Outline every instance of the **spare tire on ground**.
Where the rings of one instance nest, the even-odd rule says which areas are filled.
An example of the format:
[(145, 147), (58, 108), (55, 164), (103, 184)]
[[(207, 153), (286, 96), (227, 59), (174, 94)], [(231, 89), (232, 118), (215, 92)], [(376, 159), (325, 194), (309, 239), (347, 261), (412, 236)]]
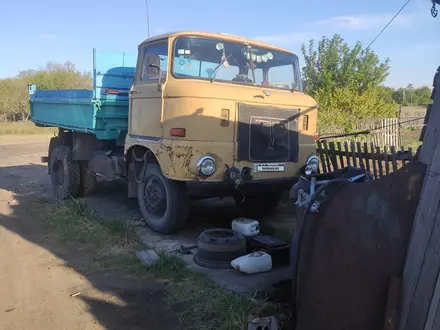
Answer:
[(201, 233), (198, 239), (197, 246), (197, 252), (194, 257), (194, 262), (200, 266), (203, 267), (215, 269), (222, 269), (231, 268), (231, 261), (246, 254), (246, 239), (242, 234), (229, 229), (216, 228), (207, 230)]

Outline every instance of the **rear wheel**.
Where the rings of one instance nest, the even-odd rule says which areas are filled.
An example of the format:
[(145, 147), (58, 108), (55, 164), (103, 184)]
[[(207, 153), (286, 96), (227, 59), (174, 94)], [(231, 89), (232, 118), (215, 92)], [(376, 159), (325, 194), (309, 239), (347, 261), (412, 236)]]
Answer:
[(164, 176), (158, 164), (151, 163), (146, 166), (143, 182), (137, 184), (137, 194), (139, 206), (144, 219), (148, 226), (154, 230), (163, 234), (167, 234), (183, 226), (186, 221), (189, 211), (189, 199), (185, 183), (172, 181)]
[(88, 162), (86, 161), (81, 161), (80, 163), (79, 161), (80, 173), (80, 178), (79, 195), (84, 196), (90, 195), (91, 194), (95, 191), (97, 184), (97, 180), (96, 176), (91, 173), (90, 172), (88, 168)]
[(52, 151), (50, 159), (51, 173), (51, 178), (54, 196), (56, 200), (60, 201), (71, 197), (75, 197), (78, 195), (80, 183), (80, 170), (79, 163), (72, 159), (72, 151), (70, 147), (65, 145), (62, 145), (57, 147)]

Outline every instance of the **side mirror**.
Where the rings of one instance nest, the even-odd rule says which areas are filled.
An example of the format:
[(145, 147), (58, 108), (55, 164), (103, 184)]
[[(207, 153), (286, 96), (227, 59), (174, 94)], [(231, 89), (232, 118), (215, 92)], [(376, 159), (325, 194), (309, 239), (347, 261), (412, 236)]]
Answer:
[(160, 66), (160, 62), (161, 60), (159, 56), (153, 53), (148, 53), (146, 57), (145, 75), (149, 77), (155, 77), (159, 75), (161, 70)]

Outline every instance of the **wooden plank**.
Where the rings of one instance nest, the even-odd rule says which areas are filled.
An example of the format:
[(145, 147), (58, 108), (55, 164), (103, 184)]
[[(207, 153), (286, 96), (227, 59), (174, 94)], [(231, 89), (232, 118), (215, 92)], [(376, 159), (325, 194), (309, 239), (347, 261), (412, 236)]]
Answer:
[(325, 156), (328, 173), (332, 171), (330, 158), (328, 154), (329, 153), (328, 148), (327, 142), (325, 141), (323, 141), (324, 156)]
[(366, 164), (366, 170), (370, 173), (371, 173), (370, 166), (370, 162), (369, 157), (370, 155), (368, 150), (368, 146), (367, 142), (364, 142), (364, 149), (365, 157), (364, 157)]
[(396, 172), (398, 170), (397, 165), (397, 158), (395, 146), (391, 146), (390, 149), (391, 147), (391, 154), (392, 166), (393, 172)]
[(378, 180), (378, 173), (376, 163), (375, 154), (375, 150), (373, 142), (370, 143), (372, 157), (372, 161), (373, 169), (374, 179)]
[(320, 158), (321, 161), (320, 161), (322, 169), (322, 170), (325, 174), (326, 172), (325, 158), (323, 153), (322, 142), (318, 140), (317, 143), (318, 154)]
[(401, 278), (395, 275), (391, 275), (389, 280), (388, 287), (387, 302), (386, 307), (385, 320), (383, 330), (397, 330), (398, 322), (398, 314), (399, 302), (401, 287)]
[(342, 147), (341, 142), (338, 141), (337, 144), (338, 149), (339, 153), (340, 164), (341, 168), (344, 168), (345, 167), (344, 162), (342, 150)]
[(413, 152), (411, 146), (410, 148), (409, 146), (408, 151), (410, 155), (410, 160), (413, 160), (414, 158)]
[(354, 141), (351, 141), (350, 146), (352, 157), (353, 166), (356, 167), (357, 167), (356, 156), (355, 145)]
[(335, 170), (339, 169), (339, 167), (337, 161), (337, 157), (336, 153), (335, 146), (334, 142), (329, 142), (329, 144), (330, 158), (333, 166), (333, 170)]
[(345, 154), (347, 162), (347, 166), (351, 166), (350, 155), (349, 153), (349, 149), (347, 141), (344, 142)]
[(392, 145), (396, 147), (398, 147), (398, 136), (399, 130), (397, 124), (397, 118), (394, 118), (393, 121), (393, 141)]
[(376, 147), (376, 156), (378, 159), (378, 177), (379, 179), (383, 177), (384, 175), (383, 170), (383, 166), (381, 158), (377, 157), (381, 155), (380, 147)]
[(385, 163), (386, 176), (387, 175), (391, 174), (390, 173), (389, 160), (387, 146), (384, 146)]
[(435, 100), (431, 108), (428, 121), (428, 125), (425, 132), (423, 142), (420, 153), (419, 157), (419, 161), (429, 166), (431, 163), (436, 149), (439, 143), (440, 134), (438, 134), (438, 123), (440, 123), (440, 79), (437, 79), (437, 91), (435, 96)]
[(431, 301), (424, 329), (425, 330), (439, 329), (440, 327), (440, 303), (439, 305), (440, 299), (440, 276), (437, 276), (437, 279), (433, 295)]
[(357, 151), (358, 155), (359, 163), (361, 170), (365, 171), (365, 167), (363, 159), (362, 151), (360, 142), (358, 142), (356, 143)]
[[(430, 329), (440, 329), (440, 303), (437, 309), (433, 325), (434, 326)], [(424, 328), (427, 329), (429, 328)]]
[(389, 145), (389, 135), (388, 124), (388, 120), (386, 117), (383, 122), (383, 129), (385, 136), (384, 143), (384, 147), (388, 145)]
[[(433, 293), (434, 292), (440, 266), (440, 258), (439, 254), (440, 248), (440, 240), (438, 239), (440, 236), (440, 211), (439, 198), (434, 203), (435, 210), (432, 212), (437, 216), (434, 216), (434, 222), (431, 228), (431, 232), (427, 240), (428, 244), (423, 257), (423, 250), (420, 256), (423, 260), (419, 273), (412, 301), (411, 307), (409, 311), (408, 318), (407, 329), (423, 329), (428, 315)], [(440, 189), (440, 184), (438, 184), (436, 189)], [(428, 217), (432, 216), (428, 213)]]
[[(403, 274), (403, 282), (401, 315), (400, 322), (402, 330), (423, 329), (428, 313), (429, 305), (430, 301), (426, 303), (426, 296), (428, 291), (433, 290), (435, 279), (432, 278), (432, 274), (437, 275), (440, 264), (440, 259), (437, 251), (440, 251), (440, 223), (439, 219), (440, 181), (440, 146), (435, 152), (431, 159), (432, 165), (425, 176), (420, 199), (414, 223)], [(440, 124), (436, 121), (434, 125)]]

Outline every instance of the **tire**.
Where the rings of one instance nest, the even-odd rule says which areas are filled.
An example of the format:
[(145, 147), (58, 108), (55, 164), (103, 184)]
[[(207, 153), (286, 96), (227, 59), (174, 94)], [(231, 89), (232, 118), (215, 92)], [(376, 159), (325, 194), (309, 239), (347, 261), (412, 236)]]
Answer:
[(90, 173), (88, 169), (88, 162), (86, 161), (81, 161), (80, 163), (79, 161), (80, 175), (80, 183), (79, 190), (78, 194), (81, 196), (87, 196), (92, 194), (96, 189), (97, 184), (97, 180), (96, 176)]
[(145, 222), (152, 229), (163, 234), (167, 234), (177, 230), (184, 226), (189, 212), (189, 197), (187, 193), (186, 184), (170, 180), (163, 175), (159, 165), (155, 163), (151, 163), (146, 166), (144, 174), (144, 178), (143, 182), (137, 184), (137, 195), (139, 207)]
[(73, 160), (71, 147), (65, 145), (61, 145), (53, 149), (50, 159), (51, 173), (51, 178), (54, 196), (57, 201), (64, 200), (73, 197), (77, 197), (80, 185), (80, 168), (79, 163)]
[(246, 254), (246, 239), (242, 234), (229, 229), (218, 228), (214, 229), (209, 229), (201, 233), (197, 242), (197, 252), (194, 256), (194, 262), (200, 266), (213, 269), (226, 269), (231, 268), (231, 261)]
[(235, 202), (241, 213), (242, 213), (246, 216), (250, 216), (269, 215), (273, 213), (277, 207), (281, 198), (281, 192), (274, 192), (270, 193), (267, 193), (254, 196), (245, 197), (241, 196), (234, 196)]

